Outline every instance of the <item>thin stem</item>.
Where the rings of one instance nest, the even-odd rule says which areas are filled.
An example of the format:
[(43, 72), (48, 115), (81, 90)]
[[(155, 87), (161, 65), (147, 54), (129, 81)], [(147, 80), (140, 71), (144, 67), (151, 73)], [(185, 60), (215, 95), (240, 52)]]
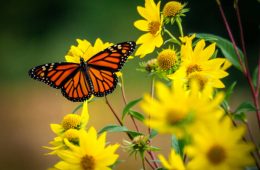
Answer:
[(255, 96), (256, 94), (259, 98), (260, 81), (260, 52), (259, 50), (258, 63), (258, 67), (257, 80), (256, 87), (256, 91), (255, 94), (256, 92)]
[[(154, 86), (155, 82), (155, 78), (153, 75), (151, 85), (151, 89), (150, 93), (152, 100), (154, 97)], [(149, 136), (151, 133), (151, 129), (149, 125), (148, 128)], [(148, 120), (150, 121), (150, 113), (148, 116)]]
[(221, 5), (220, 1), (218, 0), (216, 0), (222, 17), (226, 28), (228, 32), (228, 34), (233, 45), (233, 47), (238, 58), (240, 64), (242, 68), (243, 73), (246, 73), (247, 72), (244, 64), (243, 63), (242, 58), (239, 52), (233, 36), (229, 25), (225, 16), (225, 14)]
[[(111, 111), (116, 118), (118, 122), (122, 127), (123, 125), (123, 124), (121, 120), (120, 120), (112, 106), (108, 100), (106, 96), (105, 97), (106, 103), (109, 107)], [(154, 170), (155, 168), (153, 166), (145, 156), (145, 159), (149, 166)], [(130, 134), (126, 132), (126, 133), (129, 138), (129, 139), (133, 140), (133, 138)]]
[(143, 170), (146, 170), (144, 159), (142, 156), (141, 161), (142, 159), (142, 164)]
[(181, 45), (180, 41), (177, 40), (179, 39), (177, 39), (172, 35), (170, 31), (169, 31), (165, 28), (164, 27), (164, 32), (168, 34), (173, 41), (174, 42), (179, 45)]
[(153, 170), (157, 168), (154, 168), (153, 166), (147, 158), (145, 157), (146, 164), (147, 162), (148, 164)]
[(155, 167), (158, 168), (159, 166), (157, 162), (156, 161), (156, 157), (154, 153), (155, 152), (149, 151), (146, 152), (150, 155), (150, 156), (153, 161)]
[(122, 127), (123, 125), (123, 123), (120, 119), (111, 105), (106, 96), (105, 97), (106, 103), (109, 107), (113, 114), (116, 118), (118, 122)]
[[(121, 81), (121, 90), (123, 99), (125, 106), (127, 103), (127, 101), (125, 93), (124, 84), (124, 83), (122, 75), (120, 79)], [(134, 125), (136, 130), (138, 131), (136, 132), (140, 132), (136, 122), (132, 115), (130, 115), (132, 121)]]
[(176, 20), (181, 36), (182, 38), (184, 34), (183, 33), (182, 24), (181, 26), (181, 22), (178, 17)]
[[(238, 24), (240, 32), (241, 44), (243, 52), (246, 58), (247, 54), (246, 55), (245, 41), (243, 31), (242, 23), (241, 20), (240, 13), (238, 5), (238, 0), (235, 0), (234, 3), (234, 8), (235, 8), (238, 21)], [(247, 62), (246, 65), (248, 65)]]
[(256, 108), (256, 112), (258, 121), (258, 125), (260, 128), (260, 111), (259, 107), (258, 100), (259, 95), (255, 93), (255, 90), (250, 73), (248, 67), (245, 66), (242, 61), (242, 58), (239, 52), (236, 44), (232, 34), (231, 30), (224, 13), (223, 9), (219, 0), (216, 0), (217, 3), (221, 13), (221, 15), (223, 19), (225, 25), (228, 32), (228, 34), (235, 50), (235, 52), (238, 58), (240, 64), (242, 68), (242, 72), (243, 72), (248, 82), (253, 99), (254, 104)]

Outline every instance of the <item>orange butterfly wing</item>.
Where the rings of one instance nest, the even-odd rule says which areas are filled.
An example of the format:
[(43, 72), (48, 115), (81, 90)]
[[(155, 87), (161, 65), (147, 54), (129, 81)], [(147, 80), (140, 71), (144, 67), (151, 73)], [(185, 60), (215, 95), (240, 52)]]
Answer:
[(68, 99), (72, 101), (83, 101), (91, 97), (91, 88), (87, 80), (84, 72), (85, 72), (80, 66), (79, 64), (75, 63), (68, 63), (64, 62), (62, 63), (53, 63), (41, 65), (34, 68), (29, 71), (29, 75), (33, 78), (37, 80), (41, 81), (55, 88), (61, 88), (62, 94)]
[(113, 92), (117, 84), (118, 80), (117, 75), (116, 77), (115, 72), (119, 71), (122, 67), (131, 53), (134, 51), (135, 46), (135, 42), (124, 42), (112, 46), (99, 53), (95, 55), (86, 62), (87, 64), (87, 72), (93, 86), (93, 93), (94, 95), (99, 97), (104, 96)]
[(68, 99), (75, 102), (75, 101), (79, 102), (90, 98), (92, 94), (99, 97), (112, 93), (116, 86), (118, 81), (118, 77), (114, 73), (120, 70), (126, 61), (128, 57), (134, 50), (135, 46), (135, 42), (124, 42), (112, 46), (100, 52), (92, 57), (86, 62), (81, 59), (81, 64), (64, 62), (58, 63), (51, 63), (38, 66), (29, 70), (29, 74), (32, 78), (43, 82), (55, 88), (60, 88), (63, 95)]

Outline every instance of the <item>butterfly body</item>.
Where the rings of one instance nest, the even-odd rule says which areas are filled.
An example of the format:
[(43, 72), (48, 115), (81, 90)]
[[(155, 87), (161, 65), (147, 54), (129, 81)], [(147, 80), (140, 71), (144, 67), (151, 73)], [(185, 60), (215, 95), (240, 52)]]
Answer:
[(29, 75), (34, 79), (41, 81), (50, 86), (54, 88), (61, 89), (62, 94), (68, 99), (75, 102), (79, 102), (88, 99), (93, 95), (99, 97), (104, 96), (113, 92), (117, 84), (118, 79), (115, 73), (119, 71), (122, 67), (126, 61), (128, 57), (134, 50), (135, 46), (135, 42), (125, 42), (114, 45), (100, 52), (92, 57), (86, 61), (82, 58), (80, 59), (80, 63), (63, 62), (55, 63), (51, 63), (37, 66), (29, 70)]

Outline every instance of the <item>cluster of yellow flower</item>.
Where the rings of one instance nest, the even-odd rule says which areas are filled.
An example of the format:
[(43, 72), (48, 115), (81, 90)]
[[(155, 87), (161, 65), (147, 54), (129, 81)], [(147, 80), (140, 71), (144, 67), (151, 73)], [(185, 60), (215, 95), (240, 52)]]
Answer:
[(107, 170), (112, 169), (108, 167), (112, 165), (116, 162), (119, 155), (114, 153), (119, 146), (118, 144), (110, 145), (106, 146), (106, 131), (98, 136), (96, 129), (93, 127), (91, 127), (86, 130), (86, 126), (88, 122), (89, 118), (88, 107), (88, 102), (84, 102), (82, 111), (81, 115), (75, 114), (68, 114), (65, 116), (60, 124), (51, 124), (51, 129), (57, 136), (49, 143), (53, 146), (49, 147), (44, 147), (52, 151), (48, 154), (59, 156), (62, 160), (53, 166), (55, 167), (49, 169), (64, 170), (93, 170), (98, 169)]
[[(225, 70), (230, 67), (231, 63), (226, 59), (222, 58), (216, 58), (215, 53), (215, 42), (206, 47), (205, 40), (199, 39), (194, 46), (193, 40), (196, 34), (189, 36), (183, 36), (183, 31), (181, 27), (181, 21), (180, 17), (189, 10), (184, 8), (185, 4), (174, 1), (166, 3), (161, 13), (160, 8), (160, 1), (157, 5), (153, 0), (145, 0), (145, 7), (137, 7), (139, 14), (146, 20), (139, 20), (134, 23), (135, 26), (146, 33), (137, 40), (137, 44), (141, 44), (135, 54), (142, 57), (154, 51), (155, 47), (160, 47), (164, 44), (171, 42), (179, 46), (179, 51), (174, 50), (174, 48), (165, 49), (158, 54), (157, 58), (153, 58), (143, 65), (146, 71), (156, 73), (164, 76), (171, 83), (171, 87), (168, 87), (162, 83), (155, 83), (156, 97), (146, 94), (140, 106), (147, 115), (147, 119), (144, 122), (147, 126), (154, 129), (160, 133), (167, 133), (175, 136), (180, 140), (184, 140), (186, 145), (182, 148), (185, 155), (176, 152), (176, 148), (173, 148), (169, 157), (169, 162), (161, 155), (158, 156), (163, 166), (167, 169), (182, 170), (186, 169), (193, 170), (210, 169), (219, 170), (226, 170), (241, 169), (245, 166), (255, 164), (250, 153), (253, 149), (253, 145), (242, 140), (245, 130), (244, 126), (239, 126), (235, 127), (232, 123), (232, 119), (226, 114), (220, 105), (224, 98), (224, 93), (216, 90), (218, 88), (224, 88), (225, 86), (221, 80), (229, 74)], [(180, 41), (176, 38), (165, 28), (166, 24), (174, 24), (174, 20), (178, 25), (181, 37)], [(163, 33), (167, 33), (170, 37), (170, 40), (163, 41)]]

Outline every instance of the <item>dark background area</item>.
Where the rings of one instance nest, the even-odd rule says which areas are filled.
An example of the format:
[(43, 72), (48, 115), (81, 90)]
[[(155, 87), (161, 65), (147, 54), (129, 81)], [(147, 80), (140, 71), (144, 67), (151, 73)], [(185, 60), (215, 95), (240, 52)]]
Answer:
[[(76, 38), (86, 39), (93, 43), (99, 37), (105, 42), (109, 41), (114, 43), (137, 39), (143, 33), (133, 27), (133, 22), (141, 18), (137, 12), (136, 7), (145, 5), (143, 0), (103, 0), (89, 1), (77, 0), (73, 1), (67, 0), (60, 1), (56, 0), (10, 0), (1, 2), (0, 9), (0, 59), (1, 63), (0, 72), (1, 114), (0, 169), (12, 170), (21, 169), (27, 170), (44, 169), (52, 166), (57, 160), (50, 156), (44, 156), (45, 150), (40, 147), (47, 144), (54, 136), (50, 130), (49, 123), (59, 123), (64, 115), (71, 112), (77, 105), (68, 101), (56, 90), (30, 79), (27, 73), (30, 68), (40, 64), (58, 61), (65, 61), (64, 57), (71, 45), (76, 45)], [(188, 2), (187, 7), (191, 9), (183, 20), (184, 33), (209, 33), (228, 38), (216, 1), (193, 0)], [(259, 53), (259, 21), (260, 3), (256, 0), (241, 0), (239, 3), (250, 69), (254, 71)], [(129, 100), (134, 99), (149, 91), (149, 79), (142, 73), (135, 71), (141, 59), (137, 58), (126, 64), (123, 70), (127, 93)], [(89, 124), (99, 129), (105, 124), (116, 122), (102, 99), (90, 105), (91, 120)], [(246, 81), (235, 68), (229, 69), (230, 76), (224, 80), (228, 84), (236, 80), (239, 85), (236, 89), (231, 103), (235, 106), (240, 102), (250, 98)], [(232, 0), (223, 0), (223, 6), (232, 30), (239, 46), (240, 42), (239, 31)], [(118, 89), (109, 97), (119, 113), (122, 109)], [(120, 158), (127, 161), (117, 169), (126, 169), (125, 166), (141, 167), (139, 163), (125, 155)], [(123, 136), (111, 135), (108, 140), (121, 142)], [(168, 150), (162, 148), (162, 152), (168, 154)], [(163, 146), (162, 141), (157, 141), (157, 144)], [(162, 6), (168, 1), (162, 0)], [(149, 56), (154, 58), (156, 53)], [(179, 32), (173, 30), (176, 35)], [(107, 116), (105, 121), (103, 115)], [(137, 87), (135, 82), (139, 82)]]

